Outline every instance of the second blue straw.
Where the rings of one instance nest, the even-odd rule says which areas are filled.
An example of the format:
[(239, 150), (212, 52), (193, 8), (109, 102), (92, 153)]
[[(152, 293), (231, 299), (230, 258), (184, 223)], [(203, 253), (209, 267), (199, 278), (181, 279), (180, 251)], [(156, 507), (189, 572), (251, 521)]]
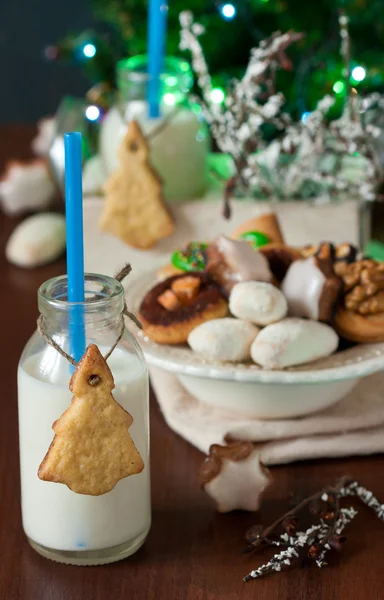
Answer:
[(66, 235), (67, 259), (68, 302), (75, 304), (70, 309), (69, 324), (70, 354), (77, 361), (81, 360), (86, 348), (86, 341), (83, 304), (85, 299), (84, 284), (84, 265), (82, 187), (82, 143), (81, 132), (72, 132), (64, 134), (65, 162), (65, 187), (66, 209)]
[(163, 70), (165, 51), (168, 7), (167, 0), (149, 0), (148, 23), (148, 40), (147, 45), (148, 67), (148, 82), (147, 91), (148, 113), (149, 118), (158, 118), (160, 114), (161, 84), (161, 74)]

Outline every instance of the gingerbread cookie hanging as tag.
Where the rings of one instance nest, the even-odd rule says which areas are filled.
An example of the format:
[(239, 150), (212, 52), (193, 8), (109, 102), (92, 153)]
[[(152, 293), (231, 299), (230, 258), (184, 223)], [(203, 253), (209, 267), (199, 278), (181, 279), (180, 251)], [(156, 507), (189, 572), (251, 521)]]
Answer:
[(149, 148), (146, 140), (137, 122), (133, 121), (129, 124), (127, 132), (121, 143), (118, 153), (120, 165), (117, 171), (110, 177), (105, 185), (105, 204), (100, 222), (101, 229), (114, 235), (129, 245), (138, 248), (144, 249), (152, 247), (156, 242), (172, 233), (174, 228), (174, 224), (164, 201), (161, 180), (149, 163)]
[(120, 406), (111, 393), (115, 386), (111, 371), (96, 345), (91, 344), (78, 364), (70, 382), (70, 389), (74, 395), (70, 406), (53, 425), (55, 436), (48, 451), (39, 468), (38, 476), (41, 480), (66, 484), (74, 493), (96, 496), (104, 494), (112, 490), (121, 479), (141, 472), (144, 468), (144, 463), (128, 431), (133, 421), (132, 416)]

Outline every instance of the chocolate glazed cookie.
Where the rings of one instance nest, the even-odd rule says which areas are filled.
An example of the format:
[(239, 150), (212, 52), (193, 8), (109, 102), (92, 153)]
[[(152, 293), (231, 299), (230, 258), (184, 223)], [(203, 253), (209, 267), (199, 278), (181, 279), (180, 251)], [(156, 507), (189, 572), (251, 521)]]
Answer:
[(260, 252), (267, 258), (270, 268), (276, 281), (279, 283), (283, 280), (289, 268), (293, 262), (301, 258), (300, 252), (295, 248), (279, 243), (271, 243), (260, 248)]
[(157, 343), (164, 344), (178, 344), (185, 343), (190, 332), (199, 325), (206, 321), (226, 316), (228, 312), (228, 303), (222, 294), (218, 285), (205, 273), (189, 273), (171, 277), (157, 284), (145, 295), (140, 306), (138, 315), (146, 334)]

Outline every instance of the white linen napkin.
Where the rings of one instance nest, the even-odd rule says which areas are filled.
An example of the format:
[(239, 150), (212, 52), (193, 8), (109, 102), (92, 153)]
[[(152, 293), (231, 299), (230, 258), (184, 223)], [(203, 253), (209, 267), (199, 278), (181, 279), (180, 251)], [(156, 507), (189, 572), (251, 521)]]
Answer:
[(320, 412), (299, 418), (265, 421), (249, 418), (203, 404), (187, 392), (175, 375), (155, 368), (151, 368), (151, 381), (164, 417), (170, 428), (207, 455), (211, 443), (223, 444), (230, 440), (252, 441), (258, 444), (261, 462), (266, 465), (274, 465), (309, 459), (358, 455), (365, 455), (384, 452), (384, 373), (378, 373), (362, 380), (352, 392), (336, 404)]

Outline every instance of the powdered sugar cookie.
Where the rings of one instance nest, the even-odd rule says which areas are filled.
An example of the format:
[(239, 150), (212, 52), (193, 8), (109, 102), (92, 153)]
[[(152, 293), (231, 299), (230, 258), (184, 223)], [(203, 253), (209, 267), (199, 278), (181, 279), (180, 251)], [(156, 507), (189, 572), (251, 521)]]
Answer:
[(250, 321), (255, 324), (264, 326), (280, 320), (286, 316), (287, 312), (287, 301), (281, 291), (271, 284), (263, 282), (248, 281), (239, 283), (234, 286), (231, 292), (229, 300), (229, 305), (231, 313), (238, 318)]
[(194, 351), (209, 360), (216, 361), (221, 361), (238, 362), (250, 359), (250, 349), (251, 345), (260, 330), (250, 323), (238, 319), (226, 318), (221, 318), (205, 322), (194, 329), (188, 336), (188, 343)]
[(267, 369), (283, 369), (291, 366), (308, 363), (331, 354), (335, 351), (338, 345), (338, 337), (336, 333), (330, 326), (319, 322), (296, 318), (286, 318), (279, 322), (267, 326), (260, 332), (251, 347), (251, 355), (254, 362)]

